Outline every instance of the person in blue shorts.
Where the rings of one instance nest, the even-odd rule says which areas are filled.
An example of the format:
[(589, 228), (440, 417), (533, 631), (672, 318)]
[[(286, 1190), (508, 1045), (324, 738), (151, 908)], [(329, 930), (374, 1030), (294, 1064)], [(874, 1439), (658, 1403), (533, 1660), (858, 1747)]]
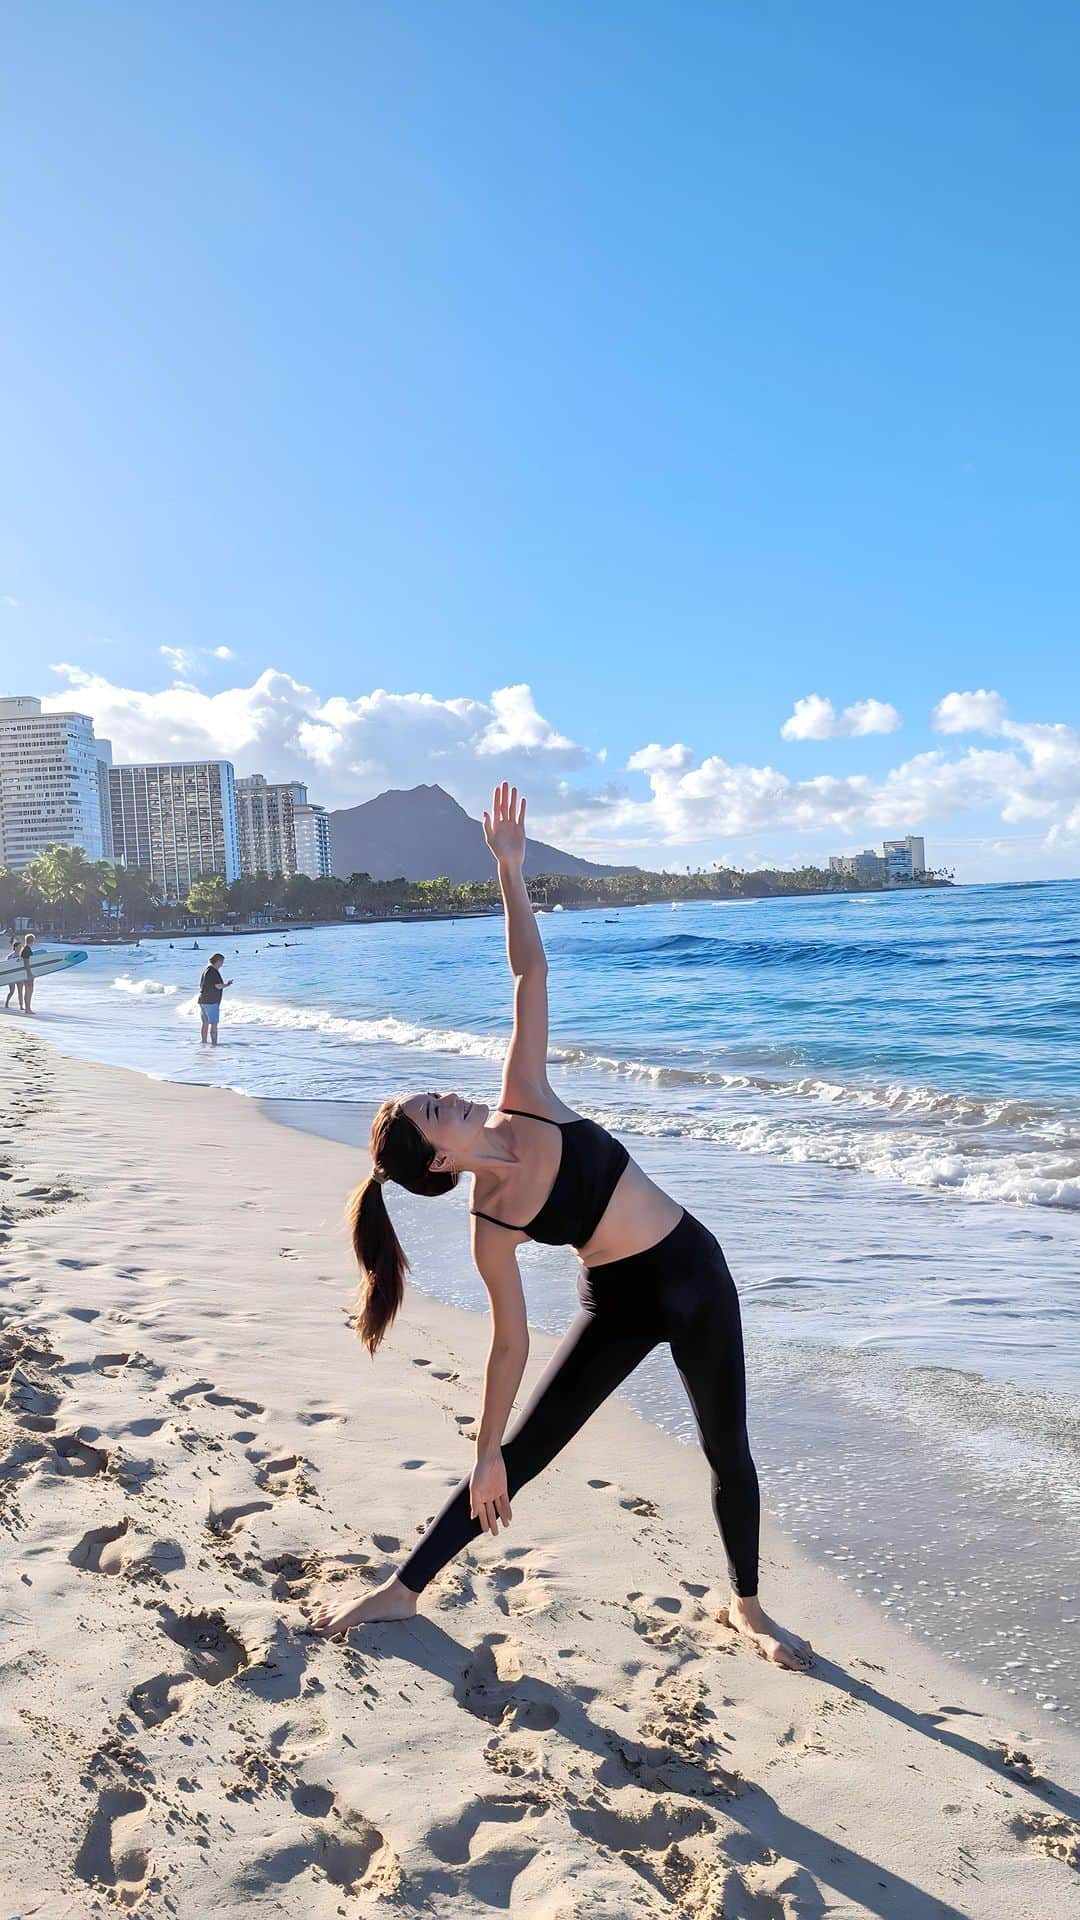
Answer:
[(222, 997), (225, 987), (232, 985), (232, 981), (225, 982), (219, 970), (220, 964), (225, 956), (221, 953), (213, 953), (201, 976), (199, 990), (199, 1008), (201, 1019), (201, 1043), (206, 1044), (208, 1040), (216, 1047), (218, 1040), (218, 1027)]

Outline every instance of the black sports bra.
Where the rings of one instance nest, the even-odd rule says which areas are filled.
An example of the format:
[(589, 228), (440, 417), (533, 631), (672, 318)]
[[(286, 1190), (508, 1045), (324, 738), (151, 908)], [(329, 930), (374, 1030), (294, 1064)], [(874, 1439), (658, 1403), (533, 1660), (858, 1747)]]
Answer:
[(521, 1227), (476, 1209), (469, 1209), (475, 1216), (548, 1245), (584, 1246), (595, 1232), (630, 1157), (627, 1149), (599, 1124), (585, 1117), (562, 1123), (521, 1109), (500, 1108), (496, 1110), (534, 1119), (559, 1128), (562, 1135), (562, 1154), (550, 1194), (530, 1224)]

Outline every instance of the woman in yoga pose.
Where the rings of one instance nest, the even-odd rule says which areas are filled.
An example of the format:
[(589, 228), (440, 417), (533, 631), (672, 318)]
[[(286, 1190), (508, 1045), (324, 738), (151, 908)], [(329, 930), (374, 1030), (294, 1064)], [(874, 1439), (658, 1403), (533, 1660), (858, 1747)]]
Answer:
[[(525, 801), (503, 783), (484, 817), (484, 836), (498, 866), (514, 992), (514, 1021), (497, 1109), (455, 1094), (419, 1093), (384, 1103), (372, 1123), (372, 1172), (350, 1201), (354, 1244), (363, 1279), (358, 1334), (373, 1354), (402, 1302), (407, 1263), (385, 1208), (384, 1185), (389, 1179), (420, 1195), (442, 1195), (464, 1171), (472, 1174), (473, 1254), (490, 1296), (492, 1327), (474, 1466), (388, 1583), (356, 1600), (327, 1603), (313, 1617), (315, 1631), (333, 1637), (361, 1623), (411, 1617), (423, 1588), (481, 1530), (494, 1535), (511, 1522), (511, 1498), (555, 1457), (598, 1407), (657, 1344), (667, 1341), (689, 1396), (711, 1473), (713, 1505), (732, 1583), (726, 1622), (765, 1658), (798, 1669), (810, 1660), (809, 1643), (768, 1617), (758, 1599), (759, 1488), (748, 1440), (739, 1301), (723, 1253), (713, 1234), (662, 1191), (604, 1128), (570, 1110), (547, 1083), (547, 963), (523, 877)], [(516, 1251), (528, 1239), (573, 1246), (580, 1258), (579, 1313), (506, 1438), (504, 1433), (529, 1349), (527, 1317)]]

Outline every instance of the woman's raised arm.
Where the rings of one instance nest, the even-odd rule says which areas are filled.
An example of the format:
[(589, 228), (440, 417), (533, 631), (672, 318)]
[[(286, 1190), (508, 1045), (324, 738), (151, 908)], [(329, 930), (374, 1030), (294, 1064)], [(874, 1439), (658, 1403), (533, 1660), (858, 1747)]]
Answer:
[(504, 1067), (504, 1087), (508, 1090), (549, 1092), (546, 1069), (548, 1038), (547, 960), (523, 875), (526, 800), (518, 802), (517, 791), (504, 782), (494, 790), (490, 813), (484, 812), (484, 838), (498, 865), (499, 882), (504, 904), (508, 961), (515, 983), (513, 1032)]

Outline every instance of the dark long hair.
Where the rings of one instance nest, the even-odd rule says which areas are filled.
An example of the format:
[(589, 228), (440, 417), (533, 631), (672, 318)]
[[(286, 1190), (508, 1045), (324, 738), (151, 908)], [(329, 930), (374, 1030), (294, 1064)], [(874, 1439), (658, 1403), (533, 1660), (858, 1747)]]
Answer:
[(417, 1195), (436, 1197), (452, 1189), (457, 1184), (457, 1172), (431, 1172), (431, 1162), (437, 1151), (403, 1110), (401, 1098), (385, 1101), (373, 1119), (370, 1141), (372, 1172), (350, 1195), (347, 1214), (352, 1242), (361, 1274), (361, 1287), (357, 1302), (356, 1333), (373, 1356), (400, 1308), (409, 1263), (396, 1234), (384, 1201), (383, 1182), (389, 1178)]

